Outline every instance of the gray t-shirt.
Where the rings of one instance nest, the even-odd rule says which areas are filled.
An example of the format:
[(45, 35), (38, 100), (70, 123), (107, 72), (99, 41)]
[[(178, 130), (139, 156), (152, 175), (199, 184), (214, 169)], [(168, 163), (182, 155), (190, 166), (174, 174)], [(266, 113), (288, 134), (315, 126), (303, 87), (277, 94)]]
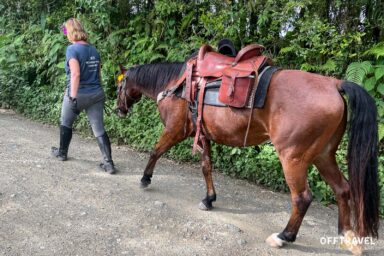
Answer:
[(99, 73), (100, 75), (100, 56), (95, 47), (89, 44), (82, 44), (76, 43), (67, 47), (66, 54), (66, 59), (65, 68), (67, 76), (67, 86), (70, 90), (70, 77), (69, 60), (73, 58), (79, 62), (80, 68), (80, 83), (78, 93), (90, 93), (95, 92), (102, 89), (101, 87)]

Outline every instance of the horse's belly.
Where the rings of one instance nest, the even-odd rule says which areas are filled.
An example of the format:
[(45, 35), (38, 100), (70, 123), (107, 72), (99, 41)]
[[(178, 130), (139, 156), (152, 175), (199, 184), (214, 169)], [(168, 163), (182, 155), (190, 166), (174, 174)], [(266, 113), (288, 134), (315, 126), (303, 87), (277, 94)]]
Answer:
[[(250, 109), (239, 109), (222, 107), (204, 106), (203, 121), (207, 138), (216, 142), (217, 143), (232, 146), (244, 146), (244, 143), (246, 135), (250, 112)], [(263, 120), (258, 117), (258, 110), (254, 110), (250, 126), (246, 140), (246, 145), (257, 145), (269, 140), (269, 136), (263, 124)]]

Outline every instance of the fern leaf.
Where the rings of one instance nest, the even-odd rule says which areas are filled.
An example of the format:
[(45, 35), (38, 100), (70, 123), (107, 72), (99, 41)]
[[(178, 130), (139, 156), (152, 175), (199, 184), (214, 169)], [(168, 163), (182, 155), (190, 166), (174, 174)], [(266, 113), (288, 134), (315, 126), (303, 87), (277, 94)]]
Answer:
[(383, 56), (384, 56), (384, 42), (380, 42), (382, 43), (379, 43), (375, 45), (371, 48), (365, 52), (364, 51), (364, 55), (374, 55), (376, 58), (377, 59)]
[(366, 75), (370, 73), (373, 73), (373, 67), (371, 62), (369, 61), (365, 61), (361, 63), (361, 68), (365, 70), (364, 71)]
[(355, 83), (360, 84), (361, 84), (363, 79), (365, 75), (365, 73), (363, 69), (361, 69), (361, 63), (359, 62), (352, 62), (348, 67), (346, 73), (346, 79)]
[(371, 62), (367, 61), (363, 61), (365, 62), (354, 62), (349, 65), (346, 72), (346, 76), (347, 80), (354, 82), (358, 84), (362, 84), (363, 81), (366, 76), (371, 72), (373, 68)]

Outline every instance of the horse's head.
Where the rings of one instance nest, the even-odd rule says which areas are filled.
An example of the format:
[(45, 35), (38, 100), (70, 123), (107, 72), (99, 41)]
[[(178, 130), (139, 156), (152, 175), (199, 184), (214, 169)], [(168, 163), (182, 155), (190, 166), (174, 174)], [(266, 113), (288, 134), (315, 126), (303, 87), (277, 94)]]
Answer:
[(142, 95), (142, 94), (139, 90), (135, 89), (135, 83), (131, 80), (129, 78), (129, 68), (128, 70), (124, 67), (120, 65), (120, 69), (121, 73), (118, 77), (117, 82), (117, 107), (116, 112), (119, 117), (124, 117), (128, 115), (131, 111), (133, 104), (139, 101)]

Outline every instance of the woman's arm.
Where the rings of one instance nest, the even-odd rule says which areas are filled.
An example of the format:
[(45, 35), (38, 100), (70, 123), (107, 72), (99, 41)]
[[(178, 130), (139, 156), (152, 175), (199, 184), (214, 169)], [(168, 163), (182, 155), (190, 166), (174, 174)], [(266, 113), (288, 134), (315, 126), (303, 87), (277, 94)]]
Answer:
[(78, 88), (79, 88), (80, 76), (80, 67), (79, 63), (76, 59), (72, 58), (69, 61), (69, 65), (71, 76), (71, 87), (70, 95), (69, 96), (73, 98), (77, 98)]

